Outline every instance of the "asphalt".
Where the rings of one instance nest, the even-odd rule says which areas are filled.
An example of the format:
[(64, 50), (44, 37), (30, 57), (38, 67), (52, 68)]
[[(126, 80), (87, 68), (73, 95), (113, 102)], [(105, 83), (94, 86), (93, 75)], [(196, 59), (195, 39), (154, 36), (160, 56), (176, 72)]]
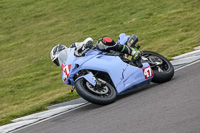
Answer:
[[(58, 126), (52, 126), (50, 120), (54, 120), (58, 122), (58, 125), (62, 125), (62, 118), (75, 119), (76, 120), (65, 122), (65, 127), (70, 127), (75, 128), (71, 124), (77, 125), (74, 121), (79, 119), (75, 117), (71, 118), (68, 116), (64, 116), (69, 114), (80, 116), (80, 114), (84, 114), (88, 116), (88, 117), (81, 116), (82, 119), (83, 117), (86, 121), (89, 118), (90, 121), (94, 121), (90, 124), (96, 127), (97, 126), (92, 124), (93, 122), (99, 123), (95, 120), (91, 120), (93, 119), (93, 113), (97, 115), (101, 115), (98, 110), (102, 110), (102, 118), (105, 118), (105, 121), (108, 121), (108, 126), (111, 126), (113, 129), (117, 124), (120, 127), (117, 123), (127, 123), (132, 121), (127, 121), (115, 122), (116, 120), (112, 118), (115, 117), (117, 118), (122, 115), (124, 118), (128, 117), (135, 119), (134, 117), (140, 118), (140, 116), (134, 115), (129, 116), (130, 113), (125, 110), (121, 110), (121, 105), (123, 108), (127, 108), (131, 110), (137, 114), (139, 109), (145, 112), (146, 105), (142, 110), (143, 105), (146, 101), (141, 100), (142, 103), (137, 103), (133, 105), (138, 106), (141, 104), (141, 108), (133, 107), (132, 109), (132, 104), (130, 104), (131, 99), (137, 100), (141, 99), (136, 96), (145, 93), (145, 98), (148, 92), (147, 96), (156, 97), (152, 93), (157, 87), (161, 89), (163, 85), (170, 86), (173, 88), (179, 88), (180, 85), (183, 89), (185, 85), (179, 84), (179, 80), (183, 80), (177, 75), (181, 75), (187, 77), (192, 74), (183, 74), (185, 70), (195, 66), (200, 63), (195, 63), (200, 60), (200, 49), (195, 51), (175, 57), (173, 61), (171, 61), (175, 69), (180, 71), (175, 73), (173, 80), (164, 84), (152, 84), (148, 87), (139, 92), (127, 95), (120, 98), (114, 103), (110, 105), (104, 106), (99, 106), (89, 103), (81, 98), (72, 101), (54, 105), (47, 107), (50, 110), (38, 113), (20, 118), (13, 120), (14, 123), (3, 126), (0, 127), (0, 133), (6, 133), (11, 131), (22, 132), (36, 132), (40, 133), (47, 132), (61, 132), (61, 133), (65, 131), (63, 127)], [(36, 130), (32, 129), (32, 127), (44, 125), (42, 124), (45, 123), (44, 130)], [(114, 115), (109, 113), (107, 115), (107, 106), (111, 112), (116, 112), (116, 107), (120, 109), (121, 113), (114, 113)], [(183, 82), (186, 83), (191, 83), (195, 85), (193, 78), (197, 78), (192, 76), (190, 80)], [(127, 131), (122, 128), (122, 130), (109, 130), (109, 132), (116, 132)], [(59, 131), (51, 130), (52, 131), (47, 130), (52, 128), (52, 127), (58, 128)], [(158, 111), (151, 109), (153, 110), (148, 110), (153, 114)], [(190, 71), (194, 71), (198, 72), (198, 68), (195, 68)], [(93, 131), (90, 126), (84, 127)], [(67, 129), (67, 131), (73, 132), (76, 130), (71, 130)], [(104, 132), (104, 130), (96, 130), (98, 132)], [(85, 109), (87, 112), (91, 112), (92, 114), (86, 114)], [(175, 83), (175, 86), (171, 86), (171, 83)], [(175, 99), (173, 103), (179, 103)], [(155, 106), (152, 102), (149, 106)], [(141, 122), (135, 121), (133, 122), (138, 124)], [(80, 128), (81, 132), (87, 132)], [(146, 128), (146, 125), (145, 121), (142, 121), (145, 125)], [(168, 94), (170, 90), (166, 89)], [(103, 120), (100, 119), (100, 123), (102, 123)], [(188, 66), (188, 67), (181, 70), (182, 68)], [(61, 119), (61, 123), (59, 123), (59, 119)], [(112, 120), (114, 124), (110, 124)], [(78, 125), (81, 127), (80, 123), (78, 122)], [(128, 128), (131, 124), (127, 124)], [(93, 110), (98, 111), (94, 113)], [(165, 117), (159, 112), (161, 116)], [(141, 132), (143, 130), (139, 130), (137, 131)], [(49, 123), (51, 126), (48, 128)], [(129, 132), (133, 129), (130, 128)], [(161, 100), (159, 97), (157, 100)], [(166, 109), (168, 108), (166, 103)], [(176, 81), (178, 77), (178, 82)], [(198, 99), (195, 100), (199, 102)], [(124, 101), (126, 103), (121, 103)], [(168, 110), (173, 110), (172, 108)], [(87, 123), (87, 121), (82, 124)], [(170, 93), (174, 93), (173, 91)], [(103, 116), (107, 116), (107, 118)], [(100, 124), (100, 126), (104, 127)], [(34, 128), (38, 129), (38, 127)], [(182, 105), (185, 106), (185, 104)]]
[(126, 95), (119, 98), (115, 103), (105, 106), (100, 106), (92, 104), (83, 107), (48, 120), (46, 121), (21, 130), (14, 133), (72, 133), (117, 133), (200, 133), (200, 88), (199, 90), (200, 82), (200, 73), (199, 75), (200, 62), (180, 70), (176, 72), (174, 78), (170, 81), (166, 83), (160, 84), (154, 84), (138, 92)]

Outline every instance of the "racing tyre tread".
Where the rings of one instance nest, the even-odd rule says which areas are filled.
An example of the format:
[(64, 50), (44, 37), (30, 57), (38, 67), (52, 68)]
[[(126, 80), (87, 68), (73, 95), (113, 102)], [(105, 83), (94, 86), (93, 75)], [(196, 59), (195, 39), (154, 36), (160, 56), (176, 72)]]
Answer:
[(106, 82), (106, 86), (108, 86), (110, 90), (110, 93), (108, 97), (104, 97), (98, 96), (93, 94), (87, 90), (84, 84), (86, 80), (83, 78), (78, 79), (75, 83), (75, 87), (77, 92), (81, 97), (90, 102), (95, 104), (102, 105), (106, 105), (112, 103), (116, 100), (117, 95), (116, 91), (114, 87), (113, 86)]
[(163, 83), (168, 81), (171, 80), (174, 75), (174, 68), (173, 66), (168, 59), (167, 59), (163, 56), (157, 53), (150, 51), (143, 51), (143, 55), (151, 55), (156, 56), (162, 59), (168, 66), (169, 67), (167, 71), (161, 72), (157, 71), (159, 70), (153, 69), (152, 68), (154, 76), (152, 80), (152, 82), (157, 83)]

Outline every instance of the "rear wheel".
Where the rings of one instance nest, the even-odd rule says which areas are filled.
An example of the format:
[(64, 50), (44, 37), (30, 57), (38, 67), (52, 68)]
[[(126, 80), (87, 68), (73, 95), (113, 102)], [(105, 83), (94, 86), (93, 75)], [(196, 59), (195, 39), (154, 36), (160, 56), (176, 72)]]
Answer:
[(168, 59), (167, 59), (163, 56), (157, 53), (150, 51), (143, 51), (143, 56), (148, 59), (148, 61), (153, 71), (154, 75), (153, 80), (152, 78), (152, 82), (159, 83), (161, 83), (171, 80), (172, 76), (173, 78), (174, 73), (174, 69), (172, 65)]
[(116, 99), (117, 94), (115, 88), (111, 85), (105, 81), (104, 81), (100, 79), (96, 79), (98, 80), (98, 84), (95, 87), (91, 85), (88, 81), (83, 78), (81, 78), (76, 81), (75, 86), (77, 92), (80, 96), (86, 100), (95, 104), (104, 105), (109, 104), (115, 101)]

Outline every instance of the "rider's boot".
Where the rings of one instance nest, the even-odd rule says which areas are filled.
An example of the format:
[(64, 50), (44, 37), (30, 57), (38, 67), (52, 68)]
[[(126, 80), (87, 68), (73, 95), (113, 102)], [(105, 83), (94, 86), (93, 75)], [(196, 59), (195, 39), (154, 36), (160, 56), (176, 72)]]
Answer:
[(132, 55), (132, 59), (131, 59), (133, 63), (135, 63), (137, 67), (142, 68), (143, 66), (142, 62), (141, 61), (141, 51), (140, 51), (136, 48), (134, 48), (131, 55)]

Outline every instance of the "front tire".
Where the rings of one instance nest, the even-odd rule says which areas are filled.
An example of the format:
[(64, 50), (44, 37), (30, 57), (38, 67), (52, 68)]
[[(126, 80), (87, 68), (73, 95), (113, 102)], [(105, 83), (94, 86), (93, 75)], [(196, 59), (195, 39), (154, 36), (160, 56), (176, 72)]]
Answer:
[(167, 81), (171, 80), (174, 75), (174, 70), (173, 66), (168, 59), (167, 59), (163, 56), (157, 53), (150, 51), (143, 51), (143, 56), (148, 59), (150, 63), (160, 62), (160, 65), (153, 66), (153, 68), (151, 65), (152, 71), (153, 69), (154, 76), (152, 80), (152, 82), (159, 83), (167, 82)]
[(76, 81), (75, 86), (77, 92), (81, 97), (90, 102), (95, 104), (102, 105), (106, 105), (112, 103), (116, 100), (117, 94), (115, 88), (110, 85), (109, 83), (105, 82), (104, 86), (101, 88), (96, 88), (91, 85), (88, 81), (83, 78), (81, 78)]

